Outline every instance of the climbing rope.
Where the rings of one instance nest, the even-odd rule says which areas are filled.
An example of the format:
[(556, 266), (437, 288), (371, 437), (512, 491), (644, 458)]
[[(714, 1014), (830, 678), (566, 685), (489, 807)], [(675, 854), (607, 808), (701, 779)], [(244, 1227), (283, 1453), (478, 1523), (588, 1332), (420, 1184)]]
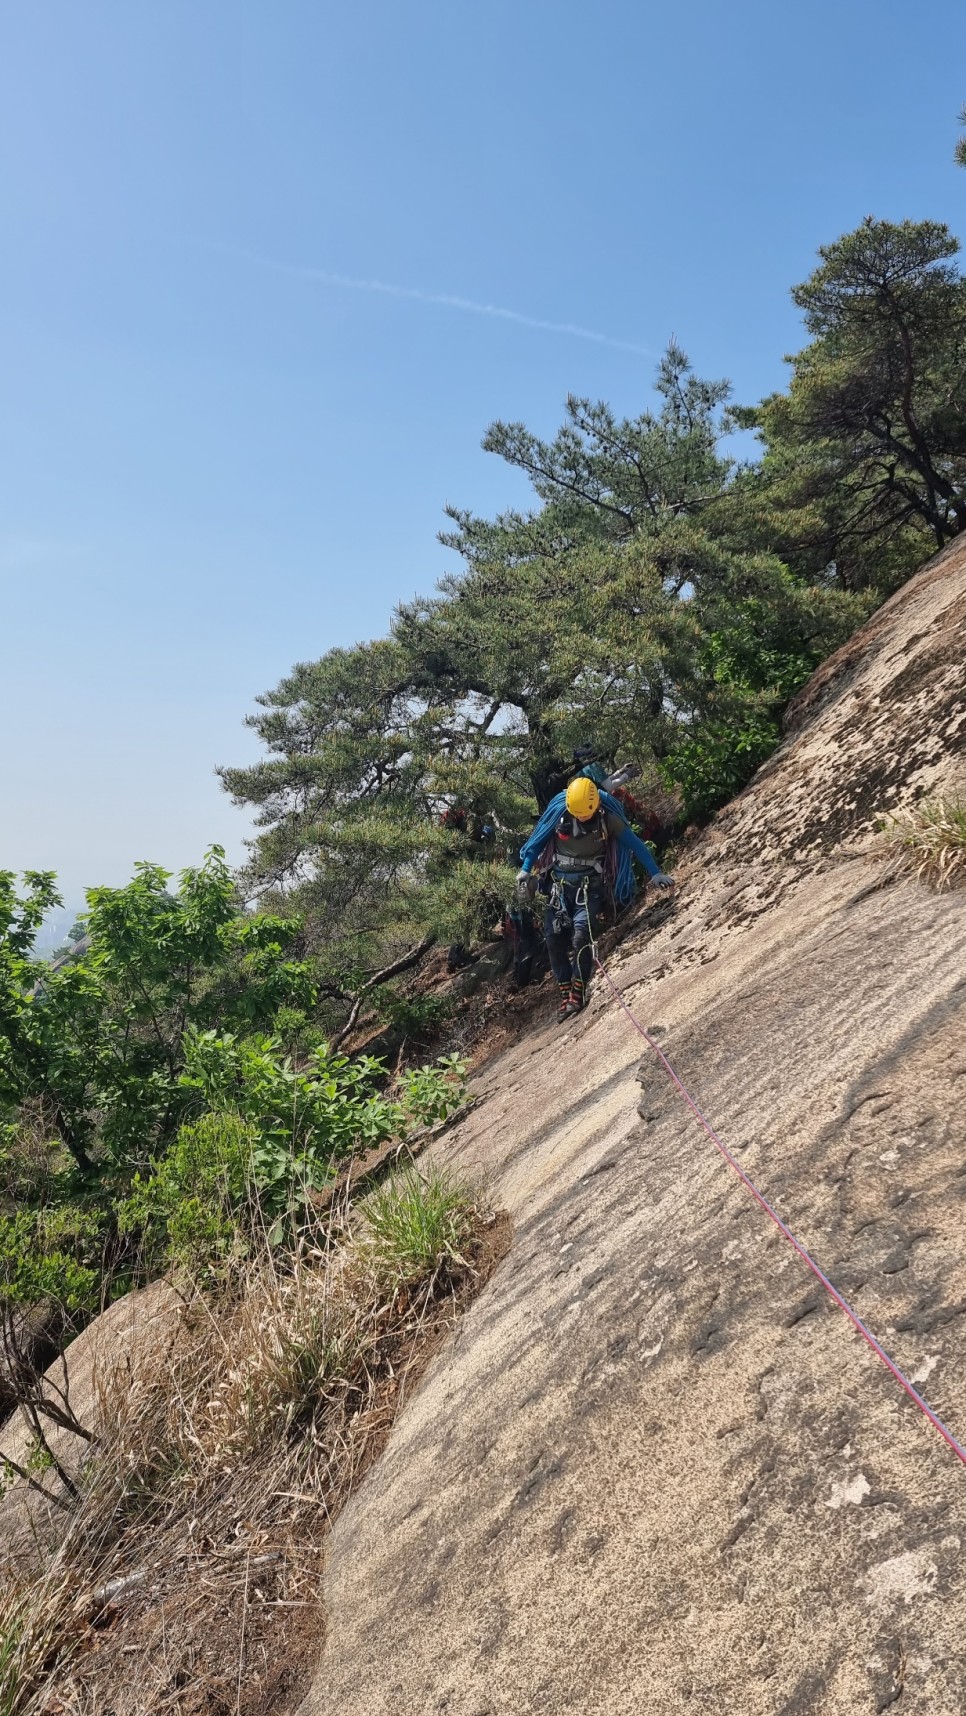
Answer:
[(868, 1345), (884, 1364), (911, 1400), (916, 1404), (961, 1462), (966, 1466), (966, 1449), (939, 1418), (827, 1276), (810, 1253), (760, 1191), (696, 1103), (663, 1049), (636, 1017), (602, 963), (595, 942), (592, 942), (594, 963), (626, 1016), (663, 1066), (670, 1079), (720, 1154)]

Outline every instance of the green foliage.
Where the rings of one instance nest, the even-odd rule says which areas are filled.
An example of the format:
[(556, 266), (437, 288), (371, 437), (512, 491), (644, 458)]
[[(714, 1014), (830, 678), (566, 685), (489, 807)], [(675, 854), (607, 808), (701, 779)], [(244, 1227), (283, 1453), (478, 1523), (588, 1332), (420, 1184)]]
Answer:
[(391, 1289), (435, 1275), (440, 1269), (466, 1266), (465, 1249), (473, 1233), (477, 1208), (475, 1195), (466, 1184), (432, 1164), (421, 1171), (414, 1163), (379, 1186), (362, 1202), (361, 1213), (364, 1225), (361, 1245), (376, 1273)]
[(870, 586), (884, 593), (966, 525), (966, 284), (953, 262), (960, 245), (945, 226), (933, 221), (895, 223), (870, 219), (820, 252), (821, 266), (793, 294), (812, 339), (793, 359), (790, 389), (737, 416), (759, 430), (766, 449), (763, 465), (745, 481), (750, 517), (761, 506), (760, 525), (790, 562), (819, 576), (824, 569), (850, 588)]
[(89, 1312), (98, 1308), (101, 1282), (101, 1225), (96, 1212), (70, 1206), (37, 1211), (26, 1209), (0, 1215), (0, 1302), (32, 1311), (43, 1305), (53, 1305), (68, 1314)]
[(247, 917), (239, 911), (233, 877), (219, 848), (213, 848), (200, 868), (183, 871), (177, 894), (168, 891), (169, 873), (149, 863), (138, 865), (135, 879), (123, 889), (95, 888), (88, 891), (87, 950), (53, 971), (32, 958), (33, 943), (44, 914), (57, 900), (53, 876), (28, 873), (24, 898), (17, 898), (14, 876), (0, 872), (0, 1114), (7, 1112), (8, 1135), (25, 1101), (41, 1102), (51, 1125), (82, 1171), (92, 1173), (95, 1147), (101, 1169), (127, 1169), (150, 1159), (172, 1139), (188, 1110), (189, 1095), (181, 1080), (187, 1035), (200, 1030), (257, 1030), (276, 1023), (281, 1008), (288, 1007), (290, 1021), (303, 1021), (315, 998), (310, 967), (292, 954), (301, 928), (297, 919), (266, 915)]
[(277, 1040), (261, 1037), (238, 1040), (209, 1032), (195, 1035), (188, 1046), (184, 1083), (204, 1111), (198, 1120), (183, 1125), (173, 1146), (149, 1173), (136, 1175), (131, 1192), (119, 1207), (122, 1231), (141, 1235), (155, 1268), (174, 1261), (193, 1267), (220, 1266), (247, 1255), (252, 1236), (270, 1223), (276, 1239), (301, 1218), (312, 1193), (323, 1189), (346, 1158), (444, 1119), (465, 1101), (466, 1064), (455, 1055), (403, 1073), (394, 1094), (383, 1091), (384, 1064), (373, 1057), (348, 1058), (319, 1048), (301, 1068), (283, 1053)]
[(436, 1035), (444, 1022), (452, 1015), (454, 1003), (451, 998), (445, 995), (421, 992), (401, 993), (387, 986), (373, 990), (373, 1002), (381, 1017), (402, 1032), (407, 1039), (423, 1041)]
[(246, 1252), (249, 1233), (259, 1214), (253, 1193), (256, 1133), (235, 1113), (206, 1113), (196, 1121), (183, 1125), (171, 1149), (150, 1175), (136, 1174), (130, 1195), (119, 1206), (119, 1222), (122, 1232), (138, 1234), (153, 1262), (160, 1267), (174, 1261), (196, 1271), (219, 1266)]
[[(0, 875), (0, 1295), (8, 1306), (57, 1305), (63, 1321), (85, 1316), (111, 1291), (111, 1273), (152, 1272), (176, 1261), (201, 1272), (232, 1265), (246, 1255), (255, 1233), (274, 1222), (278, 1238), (347, 1158), (443, 1118), (464, 1100), (465, 1068), (456, 1058), (405, 1073), (390, 1093), (381, 1061), (331, 1053), (314, 1018), (315, 984), (308, 965), (295, 955), (301, 926), (291, 916), (241, 914), (230, 872), (216, 848), (199, 869), (184, 872), (178, 894), (169, 893), (167, 872), (142, 864), (128, 888), (90, 890), (85, 935), (75, 958), (53, 969), (32, 958), (36, 932), (56, 895), (52, 876), (29, 874), (22, 898), (9, 874)], [(424, 1026), (434, 1008), (422, 1007)]]
[(780, 712), (817, 664), (818, 654), (789, 638), (789, 647), (782, 648), (781, 630), (774, 624), (771, 648), (756, 640), (755, 602), (740, 608), (727, 628), (711, 633), (706, 641), (705, 658), (708, 675), (716, 687), (717, 710), (711, 700), (704, 718), (683, 727), (662, 764), (667, 781), (680, 789), (686, 818), (702, 820), (743, 788), (781, 740)]
[(775, 748), (780, 738), (779, 724), (765, 712), (750, 710), (741, 724), (705, 722), (693, 733), (682, 738), (666, 761), (669, 780), (681, 788), (685, 814), (689, 819), (702, 820), (742, 789)]
[(447, 1119), (465, 1103), (468, 1062), (457, 1054), (449, 1054), (439, 1058), (435, 1064), (411, 1068), (402, 1073), (399, 1083), (399, 1103), (407, 1133), (418, 1127), (438, 1124)]
[(324, 1046), (316, 1050), (303, 1068), (294, 1065), (277, 1039), (256, 1035), (243, 1039), (208, 1031), (194, 1034), (187, 1043), (183, 1087), (194, 1094), (198, 1106), (214, 1113), (239, 1115), (254, 1137), (254, 1173), (265, 1209), (272, 1216), (328, 1183), (339, 1164), (351, 1154), (380, 1145), (395, 1135), (401, 1118), (400, 1107), (377, 1088), (385, 1073), (382, 1062), (368, 1055), (355, 1058), (330, 1054)]

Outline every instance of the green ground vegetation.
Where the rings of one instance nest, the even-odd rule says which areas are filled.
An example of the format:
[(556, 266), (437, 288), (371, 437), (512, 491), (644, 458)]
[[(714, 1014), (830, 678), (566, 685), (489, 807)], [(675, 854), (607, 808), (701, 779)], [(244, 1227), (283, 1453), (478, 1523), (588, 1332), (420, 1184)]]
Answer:
[(178, 885), (159, 868), (143, 864), (127, 887), (91, 889), (83, 934), (71, 959), (49, 963), (34, 958), (35, 936), (57, 896), (53, 876), (29, 873), (20, 891), (12, 874), (0, 873), (0, 1318), (8, 1346), (40, 1323), (62, 1339), (120, 1290), (176, 1266), (211, 1274), (234, 1264), (258, 1243), (293, 1244), (313, 1202), (349, 1159), (443, 1119), (463, 1101), (464, 1067), (456, 1056), (402, 1070), (391, 1080), (378, 1057), (342, 1055), (331, 1048), (318, 1023), (318, 990), (298, 917), (244, 912), (222, 852), (213, 848), (201, 866), (183, 872)]

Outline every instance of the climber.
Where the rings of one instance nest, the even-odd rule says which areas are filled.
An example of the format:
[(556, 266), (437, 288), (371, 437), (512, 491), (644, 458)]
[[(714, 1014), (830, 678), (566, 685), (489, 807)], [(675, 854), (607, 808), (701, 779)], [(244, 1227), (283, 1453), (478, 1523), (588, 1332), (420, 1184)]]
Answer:
[(551, 967), (560, 989), (559, 1019), (565, 1019), (579, 1012), (586, 1003), (593, 960), (592, 944), (608, 893), (618, 906), (627, 905), (636, 888), (631, 858), (637, 858), (656, 888), (672, 888), (672, 879), (661, 871), (649, 849), (632, 830), (613, 796), (582, 774), (550, 802), (521, 851), (517, 886), (520, 899), (531, 900), (540, 877), (549, 895), (545, 918), (545, 932)]

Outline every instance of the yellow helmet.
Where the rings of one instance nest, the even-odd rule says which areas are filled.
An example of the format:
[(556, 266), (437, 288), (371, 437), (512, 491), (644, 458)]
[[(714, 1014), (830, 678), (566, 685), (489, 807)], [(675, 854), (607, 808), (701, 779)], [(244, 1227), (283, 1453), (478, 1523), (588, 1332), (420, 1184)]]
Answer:
[(590, 819), (596, 814), (600, 804), (600, 794), (597, 785), (587, 777), (581, 776), (571, 782), (566, 791), (566, 807), (568, 812), (578, 820), (583, 821)]

